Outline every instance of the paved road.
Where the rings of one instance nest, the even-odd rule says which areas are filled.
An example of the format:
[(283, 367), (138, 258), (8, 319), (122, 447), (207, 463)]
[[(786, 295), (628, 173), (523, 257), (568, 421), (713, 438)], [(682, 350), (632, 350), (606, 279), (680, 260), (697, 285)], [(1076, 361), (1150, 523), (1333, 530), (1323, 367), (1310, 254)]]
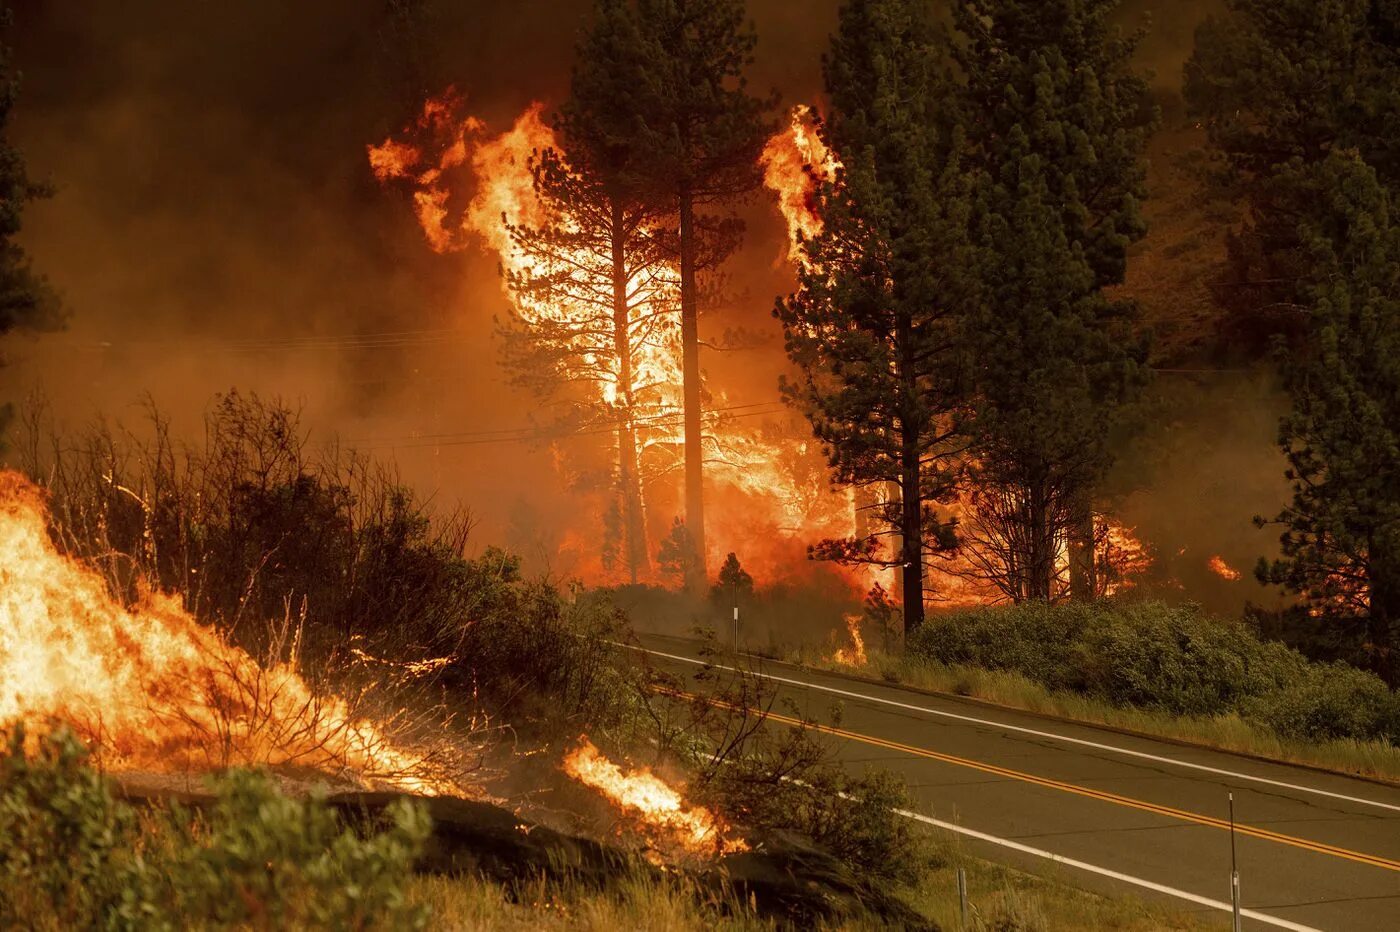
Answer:
[[(1084, 888), (1162, 898), (1219, 918), (1230, 900), (1229, 794), (1234, 794), (1237, 851), (1247, 929), (1400, 930), (1400, 788), (1062, 722), (949, 697), (938, 697), (764, 661), (760, 669), (809, 716), (827, 724), (833, 702), (843, 706), (839, 730), (830, 730), (842, 757), (853, 765), (876, 764), (904, 775), (916, 803), (912, 816), (967, 836), (968, 846), (991, 859), (1059, 876)], [(642, 639), (653, 664), (686, 676), (698, 669), (694, 642), (648, 635)]]

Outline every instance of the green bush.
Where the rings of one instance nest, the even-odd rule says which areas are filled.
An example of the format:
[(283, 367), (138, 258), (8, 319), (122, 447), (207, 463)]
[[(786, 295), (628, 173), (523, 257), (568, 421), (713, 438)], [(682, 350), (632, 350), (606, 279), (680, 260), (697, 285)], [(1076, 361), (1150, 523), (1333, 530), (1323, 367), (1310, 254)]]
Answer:
[(138, 884), (140, 865), (136, 855), (137, 826), (132, 812), (114, 801), (101, 777), (87, 767), (84, 748), (68, 734), (38, 742), (32, 757), (25, 756), (25, 733), (18, 729), (9, 732), (0, 765), (0, 919), (5, 927), (90, 928), (109, 924), (140, 909), (138, 903), (122, 902)]
[(342, 825), (334, 812), (317, 800), (282, 796), (265, 773), (234, 770), (217, 782), (218, 800), (208, 812), (188, 820), (175, 813), (158, 871), (147, 874), (148, 904), (162, 904), (153, 912), (164, 920), (198, 915), (209, 926), (230, 928), (405, 929), (425, 928), (427, 917), (421, 909), (409, 906), (403, 894), (414, 862), (431, 829), (423, 808), (402, 801), (392, 805), (381, 831), (364, 838)]
[(218, 783), (215, 803), (205, 812), (177, 808), (138, 811), (113, 798), (103, 778), (87, 767), (85, 750), (66, 732), (42, 739), (26, 755), (24, 733), (11, 732), (0, 766), (0, 914), (5, 926), (34, 929), (100, 928), (121, 929), (412, 929), (426, 926), (425, 910), (407, 903), (404, 893), (412, 865), (427, 838), (430, 824), (422, 808), (404, 803), (391, 809), (381, 830), (363, 837), (342, 825), (332, 810), (318, 800), (284, 797), (266, 774), (232, 770)]
[(967, 611), (930, 616), (923, 627), (910, 638), (907, 648), (913, 653), (948, 664), (964, 664), (1018, 672), (1051, 688), (1082, 688), (1082, 674), (1075, 661), (1076, 648), (1085, 629), (1092, 626), (1092, 607), (1076, 604), (1053, 608), (1041, 603), (1028, 603), (1010, 611)]
[(889, 771), (869, 768), (860, 776), (850, 776), (842, 766), (834, 765), (820, 770), (797, 812), (800, 816), (797, 827), (861, 875), (912, 883), (928, 865), (929, 851), (922, 843), (923, 836), (914, 831), (912, 821), (898, 813), (913, 808), (906, 785)]
[(1251, 681), (1248, 672), (1260, 654), (1260, 642), (1241, 624), (1201, 616), (1191, 608), (1171, 607), (1156, 603), (1126, 604), (1116, 611), (1098, 610), (1093, 613), (1093, 622), (1085, 627), (1075, 655), (1085, 675), (1084, 690), (1118, 705), (1158, 708), (1176, 715), (1205, 715), (1233, 707)]
[(613, 725), (638, 698), (640, 667), (627, 662), (616, 643), (623, 639), (627, 621), (605, 594), (575, 591), (565, 594), (543, 583), (521, 583), (513, 587), (503, 602), (511, 609), (463, 619), (455, 654), (464, 660), (458, 671), (469, 679), (462, 684), (494, 714), (510, 723), (515, 730), (541, 732), (550, 738)]
[(1365, 740), (1384, 738), (1394, 741), (1400, 738), (1400, 698), (1375, 675), (1340, 662), (1304, 665), (1295, 680), (1248, 700), (1241, 709), (1245, 715), (1267, 724), (1284, 737), (1306, 740), (1324, 740), (1334, 738)]
[[(910, 820), (895, 812), (913, 808), (904, 783), (889, 772), (873, 768), (854, 776), (834, 754), (834, 748), (811, 729), (794, 724), (786, 728), (770, 727), (766, 714), (777, 702), (772, 683), (746, 670), (707, 667), (696, 675), (708, 687), (677, 708), (664, 696), (653, 703), (651, 720), (659, 729), (648, 743), (674, 752), (697, 770), (688, 788), (689, 800), (716, 809), (725, 820), (761, 837), (769, 833), (799, 835), (818, 846), (860, 876), (878, 880), (910, 881), (927, 864), (929, 852)], [(733, 663), (732, 657), (721, 655), (712, 635), (701, 655)], [(807, 719), (793, 703), (783, 707), (789, 717)], [(648, 740), (643, 732), (634, 741)]]
[(1316, 664), (1281, 643), (1264, 641), (1245, 623), (1206, 616), (1193, 606), (1170, 606), (1160, 602), (1106, 602), (1054, 606), (1038, 603), (954, 612), (929, 618), (924, 627), (909, 639), (908, 650), (913, 656), (950, 665), (967, 665), (1017, 673), (1047, 688), (1075, 692), (1115, 705), (1159, 710), (1173, 715), (1206, 716), (1234, 713), (1269, 726), (1283, 736), (1308, 740), (1400, 738), (1400, 698), (1375, 675), (1341, 663)]

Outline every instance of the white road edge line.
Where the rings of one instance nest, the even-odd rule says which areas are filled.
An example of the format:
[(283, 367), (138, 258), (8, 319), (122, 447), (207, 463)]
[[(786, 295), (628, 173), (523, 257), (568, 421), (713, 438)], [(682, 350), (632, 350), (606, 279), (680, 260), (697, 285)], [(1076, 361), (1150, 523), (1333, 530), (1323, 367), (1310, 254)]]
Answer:
[[(734, 672), (747, 672), (778, 682), (851, 698), (941, 717), (1049, 739), (1244, 781), (1400, 812), (1400, 805), (1369, 799), (1176, 759), (1092, 741), (897, 701), (762, 672), (744, 671), (718, 664), (711, 664), (714, 668)], [(638, 646), (612, 642), (618, 645), (661, 657), (701, 666), (705, 665), (704, 661)]]
[[(1070, 858), (907, 810), (895, 809), (897, 814), (916, 821), (1041, 858), (1060, 864), (1229, 913), (1233, 911), (1231, 904)], [(1315, 928), (1272, 916), (1251, 909), (1241, 908), (1241, 916), (1262, 923), (1296, 932), (1322, 932)]]

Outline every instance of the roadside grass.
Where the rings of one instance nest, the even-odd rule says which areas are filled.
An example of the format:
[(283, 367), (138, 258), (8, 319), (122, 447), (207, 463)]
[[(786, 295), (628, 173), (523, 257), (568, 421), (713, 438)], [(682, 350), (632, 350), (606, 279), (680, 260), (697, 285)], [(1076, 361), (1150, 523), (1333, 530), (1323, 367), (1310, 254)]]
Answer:
[(801, 665), (934, 692), (973, 698), (1009, 707), (1091, 724), (1097, 724), (1217, 749), (1400, 784), (1400, 748), (1384, 740), (1335, 739), (1315, 742), (1284, 738), (1267, 726), (1250, 722), (1233, 712), (1209, 716), (1180, 716), (1154, 710), (1119, 706), (1077, 693), (1051, 690), (1019, 673), (959, 664), (946, 664), (924, 658), (871, 652), (865, 666), (842, 664), (815, 649), (803, 648), (790, 653), (786, 660)]
[(971, 856), (960, 848), (957, 837), (948, 841), (948, 856), (913, 889), (907, 897), (911, 905), (950, 932), (962, 929), (955, 873), (960, 865), (966, 872), (969, 907), (968, 932), (991, 930), (1014, 932), (1053, 932), (1090, 929), (1120, 932), (1158, 932), (1162, 930), (1216, 930), (1230, 927), (1227, 918), (1178, 908), (1166, 903), (1148, 902), (1131, 895), (1105, 896), (1086, 891), (1060, 879), (1033, 874)]
[(420, 877), (410, 882), (406, 892), (409, 902), (430, 907), (429, 929), (448, 931), (512, 932), (529, 929), (590, 930), (613, 932), (624, 929), (643, 929), (655, 932), (722, 932), (775, 929), (774, 925), (756, 918), (750, 909), (737, 902), (718, 903), (688, 882), (678, 879), (657, 880), (638, 875), (621, 875), (608, 889), (600, 890), (583, 885), (531, 882), (510, 889), (474, 874), (457, 877)]
[[(513, 890), (477, 876), (465, 875), (455, 878), (418, 878), (410, 882), (406, 892), (409, 903), (430, 907), (429, 929), (448, 931), (512, 932), (529, 929), (617, 932), (620, 928), (655, 932), (748, 932), (780, 928), (733, 899), (722, 902), (679, 878), (658, 880), (635, 876), (621, 876), (609, 890), (531, 883)], [(970, 912), (966, 932), (1053, 932), (1088, 929), (1139, 932), (1226, 929), (1226, 921), (1127, 896), (1111, 897), (1086, 892), (1057, 879), (1041, 877), (976, 858), (960, 850), (954, 839), (918, 883), (900, 891), (911, 906), (949, 932), (961, 930), (956, 875), (959, 865), (966, 871)], [(856, 932), (880, 927), (848, 923), (834, 928)]]

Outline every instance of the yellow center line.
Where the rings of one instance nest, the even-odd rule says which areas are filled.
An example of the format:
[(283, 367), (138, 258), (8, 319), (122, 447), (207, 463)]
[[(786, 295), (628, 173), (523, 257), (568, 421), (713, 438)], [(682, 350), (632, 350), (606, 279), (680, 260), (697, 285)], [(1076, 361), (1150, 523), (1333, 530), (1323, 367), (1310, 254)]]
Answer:
[[(1230, 831), (1230, 821), (1015, 770), (859, 733), (836, 727), (803, 720), (768, 711), (759, 714), (775, 721), (925, 758), (968, 768), (1081, 796), (1214, 828)], [(1399, 872), (1400, 861), (1356, 851), (1236, 822), (1233, 827), (1236, 833)], [(667, 690), (669, 694), (682, 698), (697, 699), (722, 707), (738, 710), (736, 706), (723, 700)]]

